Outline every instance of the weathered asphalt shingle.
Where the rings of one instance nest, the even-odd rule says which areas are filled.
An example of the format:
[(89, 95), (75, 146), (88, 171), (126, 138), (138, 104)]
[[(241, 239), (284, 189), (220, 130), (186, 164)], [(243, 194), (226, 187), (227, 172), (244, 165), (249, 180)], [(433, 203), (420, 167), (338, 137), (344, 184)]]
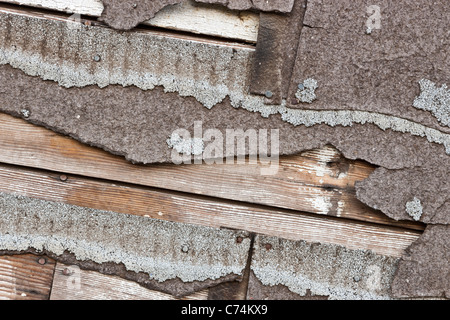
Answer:
[[(149, 218), (104, 211), (0, 193), (0, 251), (10, 251), (17, 252), (30, 250), (49, 253), (58, 258), (70, 254), (77, 260), (89, 264), (123, 265), (126, 270), (137, 274), (142, 273), (147, 277), (139, 277), (142, 283), (152, 288), (178, 295), (187, 294), (192, 282), (205, 282), (204, 288), (225, 280), (240, 279), (246, 264), (251, 241), (246, 232), (232, 231), (157, 220)], [(239, 235), (243, 238), (241, 242), (235, 241)], [(184, 282), (173, 286), (175, 280)], [(197, 285), (197, 290), (202, 289), (202, 285)], [(186, 290), (182, 285), (186, 282)]]
[[(399, 259), (392, 257), (382, 256), (367, 250), (352, 250), (336, 245), (285, 240), (273, 237), (257, 236), (255, 240), (251, 265), (251, 269), (257, 279), (265, 286), (285, 286), (291, 291), (301, 296), (317, 297), (325, 297), (342, 300), (349, 299), (391, 299), (390, 290)], [(249, 288), (250, 293), (254, 290)]]
[(422, 236), (407, 249), (399, 264), (395, 279), (392, 285), (392, 291), (395, 296), (400, 298), (409, 297), (437, 297), (450, 299), (450, 225), (429, 225)]
[[(429, 223), (448, 223), (449, 196), (447, 183), (450, 167), (450, 129), (445, 126), (446, 97), (428, 106), (423, 104), (423, 83), (433, 83), (436, 88), (444, 88), (449, 78), (448, 59), (449, 36), (448, 5), (444, 0), (425, 3), (418, 1), (379, 1), (381, 28), (368, 28), (370, 3), (363, 1), (321, 1), (309, 0), (289, 97), (278, 106), (265, 106), (263, 97), (248, 95), (248, 78), (253, 51), (247, 48), (223, 47), (192, 41), (164, 39), (149, 33), (119, 33), (104, 28), (81, 26), (70, 28), (63, 22), (1, 14), (0, 21), (3, 41), (0, 51), (1, 110), (74, 137), (81, 141), (127, 157), (130, 161), (147, 163), (172, 161), (166, 142), (176, 128), (192, 128), (194, 121), (202, 120), (205, 128), (217, 128), (225, 135), (225, 128), (262, 129), (280, 129), (280, 154), (290, 154), (329, 144), (335, 145), (348, 159), (364, 159), (383, 168), (375, 172), (374, 178), (359, 185), (358, 198), (397, 219), (416, 219), (419, 214), (412, 214), (411, 204), (418, 198), (421, 209), (420, 220)], [(300, 86), (307, 78), (318, 84), (302, 104), (292, 105), (293, 100), (305, 95)], [(386, 186), (377, 184), (374, 180), (386, 182)]]
[[(180, 3), (186, 0), (102, 0), (104, 7), (100, 20), (106, 23), (111, 27), (120, 30), (128, 30), (133, 28), (142, 22), (154, 17), (157, 12), (167, 6)], [(253, 10), (281, 12), (286, 13), (291, 11), (293, 6), (294, 0), (209, 0), (195, 0), (195, 2), (224, 5), (230, 9), (243, 11), (253, 9)]]

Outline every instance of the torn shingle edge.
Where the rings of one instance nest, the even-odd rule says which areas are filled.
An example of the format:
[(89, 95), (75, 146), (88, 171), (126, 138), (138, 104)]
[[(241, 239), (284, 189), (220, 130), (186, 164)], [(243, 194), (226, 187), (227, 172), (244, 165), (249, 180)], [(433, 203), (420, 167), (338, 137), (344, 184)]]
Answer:
[[(77, 264), (84, 268), (120, 276), (137, 282), (150, 289), (162, 291), (179, 297), (214, 286), (222, 282), (240, 280), (247, 262), (251, 244), (250, 235), (244, 231), (234, 231), (176, 223), (52, 202), (15, 195), (0, 193), (0, 253), (14, 254), (29, 252), (36, 254), (46, 254), (66, 264)], [(352, 250), (339, 245), (287, 240), (257, 234), (252, 248), (251, 273), (258, 281), (250, 281), (247, 298), (271, 298), (275, 295), (285, 297), (316, 297), (345, 300), (366, 299), (393, 299), (401, 297), (442, 297), (448, 286), (446, 275), (448, 252), (440, 253), (448, 244), (450, 232), (448, 226), (433, 226), (426, 230), (425, 237), (412, 245), (404, 259), (377, 254), (369, 250)], [(413, 267), (424, 254), (437, 263), (433, 269)], [(262, 284), (271, 294), (267, 296), (257, 288)], [(424, 278), (429, 285), (422, 284)], [(290, 293), (282, 288), (288, 288)], [(401, 276), (395, 277), (398, 272)]]
[[(204, 288), (214, 284), (214, 280), (232, 280), (241, 278), (246, 264), (251, 241), (245, 231), (231, 231), (164, 221), (143, 217), (114, 213), (2, 193), (0, 193), (0, 251), (25, 251), (33, 249), (37, 252), (48, 252), (59, 257), (71, 252), (77, 261), (101, 264), (123, 264), (127, 271), (146, 274), (146, 279), (141, 278), (141, 282), (151, 288), (156, 287), (162, 291), (177, 295), (190, 293), (188, 289), (178, 288), (185, 283), (188, 288), (192, 282), (205, 282)], [(183, 282), (172, 288), (175, 278)], [(241, 237), (242, 241), (236, 242), (237, 237)], [(165, 286), (161, 284), (166, 282), (172, 284)]]
[[(302, 241), (294, 241), (258, 235), (255, 239), (251, 265), (251, 270), (259, 281), (266, 286), (272, 286), (282, 285), (300, 296), (306, 295), (327, 297), (331, 300), (354, 300), (358, 299), (369, 300), (381, 300), (392, 299), (391, 286), (399, 259), (376, 254), (368, 250), (351, 250), (344, 247), (330, 244), (314, 243), (309, 243)], [(251, 292), (253, 288), (249, 288), (250, 295), (260, 299), (265, 297), (260, 297), (258, 292)]]
[[(153, 18), (159, 11), (167, 6), (181, 3), (187, 0), (154, 0), (150, 1), (144, 0), (101, 0), (104, 6), (104, 9), (99, 19), (115, 29), (122, 30), (128, 30), (149, 19)], [(273, 0), (269, 1), (263, 0), (195, 0), (195, 2), (202, 3), (223, 5), (233, 10), (237, 10), (241, 11), (246, 10), (272, 11), (286, 13), (291, 11), (293, 6), (294, 0)]]
[[(383, 130), (391, 130), (425, 138), (430, 142), (443, 145), (450, 155), (450, 135), (407, 119), (374, 112), (349, 110), (323, 111), (296, 109), (288, 108), (284, 100), (280, 106), (266, 106), (262, 97), (250, 95), (246, 92), (247, 84), (247, 73), (242, 70), (249, 70), (253, 49), (234, 50), (230, 47), (216, 46), (198, 42), (167, 38), (161, 36), (141, 34), (121, 34), (104, 28), (84, 26), (80, 25), (76, 28), (67, 28), (67, 23), (20, 16), (0, 14), (0, 29), (16, 36), (13, 38), (3, 35), (6, 40), (0, 50), (0, 64), (8, 64), (23, 71), (28, 75), (40, 77), (44, 80), (51, 80), (67, 88), (94, 85), (105, 87), (109, 85), (136, 86), (144, 90), (150, 90), (163, 85), (165, 92), (175, 92), (184, 97), (193, 96), (208, 109), (223, 101), (228, 96), (233, 107), (260, 113), (264, 118), (279, 113), (283, 120), (295, 126), (314, 126), (322, 123), (332, 126), (348, 126), (371, 123)], [(51, 45), (59, 40), (66, 43), (59, 43), (60, 55), (67, 57), (63, 62), (55, 59), (51, 53)], [(50, 51), (29, 52), (29, 46), (38, 46), (43, 40), (43, 36)], [(213, 60), (216, 66), (211, 74), (210, 64), (199, 65), (198, 61)], [(108, 43), (118, 43), (124, 46), (116, 46), (114, 52), (110, 52)], [(83, 43), (87, 39), (92, 39), (93, 43), (87, 46)], [(65, 34), (53, 34), (61, 29), (65, 30)], [(190, 67), (194, 65), (199, 68), (194, 73)], [(128, 63), (127, 68), (123, 68), (123, 64), (126, 59)], [(21, 48), (22, 44), (27, 44), (27, 48)], [(82, 47), (84, 51), (80, 52), (76, 49)], [(102, 60), (96, 61), (97, 55)], [(132, 62), (129, 57), (134, 57)]]

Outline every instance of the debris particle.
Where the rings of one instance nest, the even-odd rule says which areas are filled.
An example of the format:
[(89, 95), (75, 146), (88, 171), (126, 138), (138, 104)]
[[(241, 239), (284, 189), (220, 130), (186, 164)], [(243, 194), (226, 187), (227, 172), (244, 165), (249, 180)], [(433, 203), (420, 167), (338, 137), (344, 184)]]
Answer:
[(26, 109), (23, 109), (22, 108), (21, 113), (23, 116), (23, 117), (27, 118), (29, 117), (31, 113), (30, 110)]

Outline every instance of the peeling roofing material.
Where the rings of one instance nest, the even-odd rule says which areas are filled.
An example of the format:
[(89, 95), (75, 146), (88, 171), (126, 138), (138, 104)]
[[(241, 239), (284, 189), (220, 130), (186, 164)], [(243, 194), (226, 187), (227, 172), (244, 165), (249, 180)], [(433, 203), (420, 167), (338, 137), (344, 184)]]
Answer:
[(384, 168), (378, 168), (368, 178), (363, 181), (356, 183), (357, 198), (372, 207), (381, 210), (388, 216), (396, 220), (417, 220), (429, 224), (450, 224), (450, 218), (448, 205), (450, 192), (450, 162), (443, 158), (440, 163), (438, 160), (434, 165), (427, 166), (420, 169), (419, 168), (395, 170), (388, 170)]
[[(364, 1), (309, 0), (303, 23), (297, 53), (290, 53), (295, 57), (292, 79), (287, 87), (282, 76), (287, 65), (275, 56), (276, 87), (270, 91), (282, 103), (268, 106), (266, 96), (248, 94), (250, 75), (255, 67), (252, 63), (259, 51), (246, 46), (220, 46), (205, 42), (164, 37), (150, 32), (121, 33), (105, 28), (77, 25), (68, 28), (66, 22), (0, 13), (0, 35), (5, 41), (0, 44), (0, 110), (50, 128), (138, 163), (171, 162), (170, 142), (175, 149), (192, 148), (194, 140), (170, 140), (174, 131), (181, 128), (191, 131), (195, 121), (202, 121), (203, 129), (216, 128), (224, 135), (227, 128), (266, 130), (280, 129), (280, 154), (292, 154), (330, 144), (336, 147), (347, 159), (362, 159), (382, 167), (356, 186), (358, 199), (398, 220), (417, 220), (447, 230), (449, 222), (450, 129), (446, 124), (448, 113), (449, 48), (450, 40), (448, 2), (443, 0), (417, 5), (417, 1), (379, 2), (381, 24), (367, 32), (369, 18)], [(330, 280), (334, 289), (326, 289), (309, 269), (295, 269), (286, 263), (283, 273), (277, 272), (261, 263), (252, 271), (260, 283), (282, 285), (301, 295), (309, 294), (339, 298), (356, 297), (389, 298), (386, 289), (391, 278), (381, 280), (382, 286), (376, 290), (363, 283), (352, 284), (338, 275)], [(345, 264), (354, 258), (383, 269), (383, 257), (319, 245), (324, 254), (323, 263)], [(431, 251), (447, 249), (447, 243), (433, 237), (449, 235), (447, 231), (434, 231), (424, 237)], [(440, 272), (447, 271), (434, 252), (423, 256), (417, 271), (426, 275), (431, 271), (427, 266), (438, 262)], [(293, 254), (292, 258), (307, 255), (280, 241), (280, 249)], [(278, 261), (276, 257), (260, 249), (259, 261)], [(420, 293), (417, 286), (399, 290), (407, 295)], [(398, 271), (395, 283), (401, 283), (407, 273)], [(330, 259), (327, 252), (339, 252), (338, 258)], [(216, 1), (232, 7), (233, 1)], [(448, 282), (443, 281), (444, 291), (449, 289)], [(405, 270), (415, 264), (411, 259)], [(306, 79), (315, 81), (312, 87)], [(356, 262), (353, 267), (364, 268)], [(391, 277), (391, 268), (385, 273)]]
[(279, 284), (280, 285), (266, 286), (255, 276), (254, 272), (250, 272), (247, 295), (247, 299), (252, 300), (317, 300), (328, 300), (328, 296), (322, 296), (312, 295), (308, 288), (305, 295), (300, 295), (289, 290), (286, 286)]
[[(148, 218), (102, 211), (59, 203), (0, 193), (0, 250), (25, 251), (32, 249), (49, 252), (59, 257), (68, 252), (73, 254), (78, 261), (89, 261), (99, 264), (123, 264), (127, 271), (147, 274), (147, 281), (163, 282), (178, 279), (185, 282), (217, 280), (232, 275), (242, 277), (247, 260), (250, 244), (250, 240), (246, 232), (223, 230), (158, 220)], [(239, 243), (235, 240), (239, 235), (244, 239)]]
[(293, 241), (263, 236), (257, 236), (255, 240), (251, 269), (258, 280), (265, 286), (274, 286), (281, 285), (286, 287), (291, 291), (301, 296), (325, 296), (331, 299), (347, 300), (364, 299), (391, 299), (390, 290), (399, 259), (375, 254), (366, 250), (351, 250), (341, 246), (327, 244), (309, 243), (302, 241)]
[(180, 3), (184, 0), (154, 0), (150, 1), (142, 0), (101, 0), (104, 6), (104, 9), (99, 20), (107, 24), (114, 29), (123, 30), (129, 30), (135, 27), (140, 23), (153, 18), (156, 14), (158, 12), (167, 6)]
[[(139, 24), (154, 17), (158, 12), (167, 6), (180, 3), (186, 0), (154, 0), (150, 1), (144, 0), (102, 0), (104, 9), (99, 20), (104, 22), (114, 29), (123, 30), (129, 30), (135, 27)], [(263, 0), (194, 0), (199, 3), (217, 4), (225, 6), (233, 10), (249, 10), (272, 11), (286, 13), (291, 12), (294, 0), (273, 0), (269, 1)]]
[[(365, 1), (308, 0), (297, 57), (291, 84), (291, 97), (295, 96), (297, 85), (309, 78), (315, 79), (320, 87), (317, 91), (317, 99), (314, 103), (305, 105), (288, 99), (289, 107), (305, 108), (313, 110), (342, 110), (375, 111), (381, 114), (394, 116), (413, 121), (449, 134), (449, 128), (442, 125), (431, 112), (417, 109), (413, 105), (414, 101), (420, 94), (419, 80), (426, 79), (442, 86), (450, 80), (449, 55), (450, 47), (450, 19), (448, 1), (444, 0), (429, 2), (405, 0), (394, 1), (383, 0), (376, 3), (380, 10), (379, 16), (366, 12), (370, 5)], [(380, 19), (380, 29), (374, 29), (370, 35), (366, 34), (367, 24), (374, 18)]]
[(293, 5), (295, 0), (269, 0), (271, 1), (263, 0), (196, 0), (194, 1), (205, 3), (226, 5), (229, 9), (240, 10), (247, 10), (251, 9), (263, 11), (272, 11), (276, 12), (287, 13), (291, 12)]
[(407, 249), (399, 264), (395, 279), (392, 285), (392, 291), (395, 296), (400, 298), (409, 297), (440, 297), (450, 299), (450, 269), (449, 265), (450, 257), (450, 225), (429, 225), (422, 236)]

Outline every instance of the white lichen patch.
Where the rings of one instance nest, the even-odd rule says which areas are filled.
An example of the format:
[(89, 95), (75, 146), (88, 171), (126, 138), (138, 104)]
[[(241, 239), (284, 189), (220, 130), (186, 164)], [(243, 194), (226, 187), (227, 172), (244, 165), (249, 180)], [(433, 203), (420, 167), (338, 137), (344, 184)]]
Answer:
[(302, 85), (299, 85), (299, 87), (295, 95), (299, 102), (306, 103), (312, 103), (317, 97), (315, 93), (315, 91), (318, 87), (318, 82), (314, 79), (309, 78), (304, 81)]
[(446, 126), (450, 127), (450, 91), (445, 83), (441, 88), (437, 87), (435, 83), (427, 79), (423, 79), (419, 81), (421, 93), (414, 101), (413, 106), (418, 109), (429, 111), (437, 118), (440, 123)]
[(415, 196), (413, 200), (406, 203), (406, 211), (410, 217), (411, 216), (415, 221), (419, 221), (423, 213), (423, 207), (421, 201), (417, 198)]

